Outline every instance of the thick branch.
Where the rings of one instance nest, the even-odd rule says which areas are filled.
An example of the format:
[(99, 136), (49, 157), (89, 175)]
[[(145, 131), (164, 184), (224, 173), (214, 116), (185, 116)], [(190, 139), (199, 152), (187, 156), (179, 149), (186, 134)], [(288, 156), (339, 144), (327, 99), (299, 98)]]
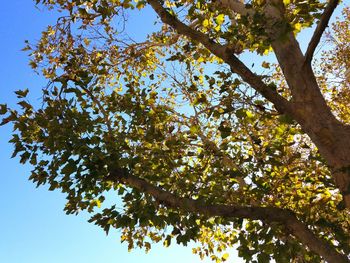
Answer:
[(330, 0), (327, 5), (324, 11), (316, 28), (308, 46), (305, 56), (305, 62), (306, 64), (311, 63), (314, 53), (316, 48), (319, 43), (323, 33), (328, 25), (330, 19), (334, 11), (339, 3), (339, 0)]
[[(309, 46), (307, 53), (308, 58), (305, 58), (293, 33), (288, 31), (283, 38), (278, 38), (272, 42), (272, 46), (292, 94), (292, 99), (295, 112), (295, 116), (291, 115), (301, 126), (304, 132), (308, 134), (332, 170), (344, 167), (348, 167), (350, 162), (349, 153), (349, 128), (340, 123), (336, 118), (327, 104), (318, 84), (310, 63), (312, 58), (313, 53), (321, 37), (322, 33), (327, 25), (330, 17), (336, 6), (339, 1), (330, 1), (316, 29)], [(350, 208), (350, 196), (348, 192), (350, 181), (350, 174), (337, 172), (332, 174), (335, 182), (342, 194), (347, 208)], [(283, 9), (278, 10), (278, 5), (273, 5), (273, 2), (280, 0), (268, 0), (271, 11), (266, 13), (269, 15), (266, 19), (279, 19), (283, 20)]]
[(254, 15), (255, 11), (246, 7), (245, 4), (238, 0), (214, 0), (213, 2), (217, 4), (219, 6), (225, 8), (227, 8), (234, 12), (244, 16), (247, 15)]
[(276, 222), (285, 226), (291, 234), (297, 238), (311, 250), (323, 257), (327, 262), (348, 263), (350, 262), (347, 257), (340, 254), (331, 246), (311, 232), (306, 225), (299, 221), (292, 211), (271, 207), (254, 207), (256, 206), (246, 207), (237, 205), (215, 205), (183, 197), (179, 197), (171, 193), (149, 183), (145, 180), (134, 176), (130, 174), (127, 169), (114, 169), (111, 173), (108, 179), (119, 184), (121, 182), (144, 193), (149, 194), (159, 202), (169, 207), (180, 209), (186, 212), (196, 213), (208, 216), (217, 216), (229, 218), (246, 218), (254, 220), (260, 220), (266, 223)]
[(237, 74), (246, 82), (268, 100), (273, 103), (276, 109), (281, 113), (286, 113), (293, 116), (294, 112), (289, 102), (275, 91), (264, 83), (261, 79), (261, 77), (255, 74), (240, 61), (232, 52), (228, 47), (216, 43), (205, 34), (195, 30), (180, 21), (166, 10), (158, 0), (148, 0), (148, 2), (156, 12), (164, 23), (169, 25), (180, 34), (200, 43), (215, 55), (220, 58), (228, 64), (233, 72)]
[[(213, 216), (237, 217), (261, 220), (267, 222), (278, 222), (286, 226), (290, 232), (311, 250), (317, 253), (323, 257), (329, 262), (349, 262), (347, 258), (341, 255), (333, 248), (328, 244), (313, 234), (303, 223), (298, 220), (294, 214), (289, 211), (276, 208), (250, 207), (215, 205), (210, 205), (187, 198), (181, 198), (152, 185), (141, 179), (132, 176), (128, 176), (121, 179), (124, 183), (129, 185), (151, 195), (159, 201), (171, 207), (183, 209), (185, 211)], [(233, 51), (228, 47), (215, 42), (205, 34), (192, 28), (180, 21), (170, 13), (163, 6), (159, 0), (148, 0), (148, 2), (156, 12), (162, 21), (172, 27), (179, 34), (187, 37), (202, 44), (213, 54), (220, 58), (230, 66), (232, 71), (237, 74), (247, 83), (273, 104), (280, 113), (287, 113), (299, 122), (305, 124), (305, 111), (299, 111), (294, 107), (295, 105), (288, 101), (267, 85), (262, 81), (261, 77), (255, 74), (241, 61), (235, 56)], [(301, 71), (304, 58), (293, 36), (291, 35), (293, 41), (287, 43), (274, 43), (274, 49), (277, 49), (278, 59), (285, 63), (281, 63), (284, 70), (288, 69), (287, 76), (294, 76), (294, 78), (289, 78), (289, 85), (293, 87), (298, 87), (298, 91), (302, 90), (310, 85), (303, 77), (301, 81), (294, 81), (296, 76), (306, 76)], [(299, 62), (290, 68), (284, 67), (290, 62)], [(312, 92), (310, 98), (314, 98), (315, 93), (317, 98), (322, 98), (320, 94)], [(290, 54), (296, 54), (298, 58), (288, 57), (286, 56)], [(283, 56), (288, 47), (292, 47), (292, 50)], [(317, 87), (317, 82), (313, 80), (315, 85), (310, 87)], [(314, 130), (309, 127), (305, 127), (310, 129), (312, 133)]]

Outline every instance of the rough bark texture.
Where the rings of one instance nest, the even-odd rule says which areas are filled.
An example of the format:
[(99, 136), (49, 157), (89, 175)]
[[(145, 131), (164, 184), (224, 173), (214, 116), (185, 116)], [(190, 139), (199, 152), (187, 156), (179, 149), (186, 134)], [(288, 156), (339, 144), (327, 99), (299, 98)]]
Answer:
[[(350, 136), (349, 127), (338, 121), (332, 113), (325, 100), (321, 92), (317, 82), (310, 63), (312, 59), (304, 56), (292, 31), (288, 33), (275, 31), (273, 36), (277, 38), (272, 42), (272, 46), (292, 94), (292, 109), (293, 113), (291, 114), (309, 136), (315, 144), (333, 172), (334, 179), (337, 186), (342, 193), (347, 208), (350, 208), (350, 198), (349, 194), (350, 176), (348, 172), (350, 163)], [(329, 21), (329, 17), (337, 4), (338, 1), (331, 1), (326, 10), (323, 17), (320, 22), (310, 43), (306, 56), (311, 56), (319, 40), (321, 32), (326, 28), (325, 23)], [(273, 4), (273, 11), (269, 13), (272, 19), (283, 19), (283, 5)]]
[[(237, 58), (228, 47), (214, 42), (206, 35), (191, 28), (180, 21), (166, 10), (158, 0), (149, 0), (148, 2), (153, 8), (163, 22), (173, 27), (178, 33), (201, 43), (214, 54), (222, 59), (230, 66), (232, 71), (240, 76), (247, 83), (272, 103), (279, 112), (287, 114), (294, 118), (301, 126), (305, 133), (307, 133), (318, 148), (320, 152), (327, 162), (331, 170), (338, 172), (333, 172), (333, 176), (336, 184), (343, 196), (346, 207), (350, 210), (350, 173), (348, 172), (350, 167), (350, 128), (339, 122), (331, 112), (320, 90), (310, 63), (305, 63), (305, 58), (293, 33), (287, 32), (282, 28), (268, 28), (266, 29), (273, 39), (272, 46), (293, 96), (292, 101), (288, 101), (281, 96), (275, 91), (263, 83), (260, 77), (255, 74), (246, 67), (244, 63)], [(271, 27), (279, 20), (283, 20), (284, 7), (282, 2), (278, 0), (269, 0), (265, 9), (267, 21), (274, 21), (270, 23), (265, 24)], [(331, 1), (326, 9), (325, 14), (316, 30), (308, 51), (311, 56), (320, 36), (326, 27), (325, 25), (336, 6), (339, 1)], [(231, 8), (230, 1), (220, 1), (222, 5)]]
[(284, 226), (291, 234), (297, 238), (311, 250), (323, 257), (323, 258), (329, 262), (340, 263), (346, 263), (350, 262), (346, 256), (340, 254), (335, 250), (326, 242), (320, 239), (301, 222), (297, 218), (293, 212), (279, 208), (269, 207), (253, 207), (255, 206), (246, 207), (238, 205), (231, 206), (218, 204), (209, 204), (188, 198), (179, 197), (171, 193), (153, 185), (144, 180), (130, 174), (127, 169), (115, 169), (112, 170), (108, 179), (117, 183), (121, 182), (129, 186), (137, 189), (155, 198), (159, 203), (172, 208), (177, 208), (184, 211), (196, 213), (207, 216), (219, 216), (227, 218), (246, 218), (254, 220), (260, 220), (268, 224), (272, 222), (276, 222)]
[[(230, 66), (232, 71), (237, 74), (254, 89), (271, 102), (280, 113), (288, 114), (298, 122), (317, 147), (332, 171), (335, 183), (343, 195), (346, 207), (350, 210), (350, 127), (343, 124), (335, 118), (327, 104), (320, 90), (311, 66), (311, 62), (314, 51), (318, 44), (331, 16), (339, 1), (330, 1), (315, 31), (305, 55), (303, 54), (293, 33), (281, 28), (273, 28), (274, 23), (284, 21), (284, 6), (282, 0), (266, 0), (265, 15), (267, 20), (266, 31), (270, 35), (272, 46), (292, 94), (292, 100), (288, 101), (264, 83), (261, 78), (248, 69), (227, 46), (214, 42), (205, 34), (194, 29), (180, 21), (163, 7), (162, 2), (158, 0), (148, 0), (148, 2), (159, 16), (162, 21), (170, 26), (180, 34), (200, 43)], [(297, 238), (311, 250), (318, 254), (329, 262), (349, 262), (347, 257), (340, 254), (325, 242), (312, 233), (292, 212), (276, 208), (231, 206), (207, 204), (186, 198), (181, 198), (152, 185), (144, 180), (114, 169), (109, 178), (113, 181), (121, 181), (128, 185), (151, 195), (160, 202), (167, 206), (210, 216), (216, 216), (246, 218), (268, 222), (278, 222), (282, 224)], [(234, 12), (252, 16), (253, 11), (245, 9), (243, 5), (234, 0), (217, 1), (218, 6), (229, 8)]]

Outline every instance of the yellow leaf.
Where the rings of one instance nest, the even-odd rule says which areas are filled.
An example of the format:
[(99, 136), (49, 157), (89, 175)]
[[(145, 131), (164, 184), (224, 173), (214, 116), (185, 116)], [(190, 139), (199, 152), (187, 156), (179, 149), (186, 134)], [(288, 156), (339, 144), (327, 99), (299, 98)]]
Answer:
[(246, 113), (247, 117), (250, 119), (254, 118), (254, 114), (251, 112), (247, 110)]
[(268, 49), (264, 50), (263, 54), (266, 55), (268, 55), (271, 50), (272, 52), (272, 48), (270, 46)]
[(209, 26), (210, 22), (208, 19), (205, 19), (202, 23), (202, 25), (206, 28)]
[(228, 259), (229, 255), (230, 254), (226, 253), (222, 255), (222, 261), (226, 261)]
[(301, 28), (302, 28), (302, 24), (300, 23), (296, 23), (294, 26), (294, 32), (297, 32), (295, 33), (300, 32)]
[(93, 201), (98, 208), (102, 207), (101, 206), (101, 201), (97, 199)]
[(217, 16), (215, 20), (218, 25), (222, 25), (225, 19), (225, 18), (224, 14), (221, 14)]

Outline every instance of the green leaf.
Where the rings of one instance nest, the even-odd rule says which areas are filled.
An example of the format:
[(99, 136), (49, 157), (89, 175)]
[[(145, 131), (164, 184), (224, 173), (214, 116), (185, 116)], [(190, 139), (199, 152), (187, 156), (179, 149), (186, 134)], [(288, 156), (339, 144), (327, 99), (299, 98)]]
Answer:
[(259, 255), (258, 253), (257, 260), (258, 258), (258, 263), (269, 263), (270, 261), (270, 256), (265, 253), (260, 253)]
[(6, 104), (0, 104), (0, 115), (3, 115), (7, 113), (8, 109)]
[(27, 89), (23, 90), (19, 90), (15, 91), (15, 93), (17, 96), (17, 98), (22, 98), (26, 97), (29, 91), (30, 90)]
[(66, 175), (69, 175), (75, 172), (76, 170), (76, 165), (74, 160), (70, 159), (69, 159), (68, 163), (62, 168), (61, 172)]
[(243, 119), (246, 117), (247, 117), (247, 111), (245, 109), (241, 108), (242, 109), (239, 109), (235, 111), (235, 115), (238, 117), (236, 118)]
[(231, 135), (231, 128), (228, 126), (221, 125), (221, 127), (220, 125), (218, 129), (220, 132), (221, 136), (223, 139), (226, 138)]
[(32, 109), (32, 104), (31, 106), (28, 102), (24, 101), (21, 101), (16, 104), (20, 105), (22, 108), (27, 109)]
[(192, 125), (190, 128), (190, 133), (194, 135), (197, 135), (200, 129), (198, 125)]

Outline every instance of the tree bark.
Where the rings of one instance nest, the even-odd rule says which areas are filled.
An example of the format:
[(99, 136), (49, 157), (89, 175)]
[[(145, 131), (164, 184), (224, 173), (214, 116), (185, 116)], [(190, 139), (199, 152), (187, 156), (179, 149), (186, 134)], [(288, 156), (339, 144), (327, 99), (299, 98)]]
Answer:
[[(305, 58), (295, 37), (293, 32), (284, 32), (282, 28), (282, 31), (276, 31), (272, 32), (274, 38), (272, 46), (292, 94), (292, 116), (301, 126), (305, 133), (307, 133), (325, 159), (332, 173), (336, 185), (342, 193), (346, 207), (350, 209), (350, 196), (349, 192), (350, 182), (350, 175), (349, 171), (350, 165), (350, 127), (345, 125), (338, 121), (329, 108), (321, 92), (310, 63), (305, 63)], [(283, 20), (283, 5), (275, 5), (271, 8), (275, 9), (270, 14), (270, 19), (278, 19)], [(320, 30), (318, 26), (315, 31)], [(313, 49), (310, 47), (309, 52)], [(322, 28), (326, 27), (322, 24)], [(319, 34), (316, 32), (317, 38)]]
[[(266, 22), (267, 32), (271, 34), (272, 46), (292, 94), (292, 100), (288, 101), (262, 82), (260, 77), (251, 72), (227, 47), (214, 42), (205, 34), (195, 30), (181, 22), (164, 8), (159, 0), (147, 0), (163, 22), (169, 25), (180, 34), (199, 42), (214, 54), (224, 60), (231, 68), (233, 72), (237, 74), (254, 89), (271, 102), (279, 112), (288, 114), (298, 122), (306, 134), (308, 134), (325, 159), (331, 170), (336, 184), (343, 195), (346, 207), (350, 209), (350, 195), (349, 191), (350, 181), (350, 128), (338, 121), (329, 108), (320, 90), (311, 66), (307, 61), (301, 50), (293, 32), (286, 32), (283, 28), (276, 31), (272, 26), (279, 20), (283, 23), (283, 2), (279, 0), (268, 0), (265, 12), (267, 19), (271, 19), (272, 23)], [(292, 234), (313, 251), (329, 262), (350, 262), (347, 257), (340, 254), (326, 242), (317, 237), (289, 211), (276, 208), (250, 207), (215, 205), (207, 204), (186, 198), (177, 197), (173, 194), (151, 185), (142, 179), (130, 176), (121, 176), (115, 171), (110, 174), (114, 181), (120, 180), (128, 185), (151, 195), (159, 201), (170, 207), (182, 209), (189, 212), (199, 213), (204, 215), (256, 219), (266, 222), (276, 221), (283, 224), (290, 230)], [(313, 39), (307, 56), (312, 56), (313, 51), (319, 40), (320, 32), (316, 32)], [(326, 14), (322, 23), (328, 22), (330, 14)], [(317, 30), (322, 31), (326, 27), (323, 23)], [(335, 9), (336, 2), (330, 8), (330, 13)], [(228, 5), (230, 1), (220, 1), (220, 2)]]
[(218, 216), (228, 218), (245, 218), (255, 220), (260, 220), (268, 224), (272, 222), (276, 222), (282, 225), (294, 236), (311, 250), (322, 257), (330, 263), (349, 263), (350, 261), (346, 256), (339, 253), (330, 244), (316, 236), (312, 231), (308, 229), (306, 225), (298, 219), (294, 213), (288, 210), (272, 207), (257, 207), (251, 206), (247, 207), (238, 205), (232, 205), (210, 204), (200, 201), (184, 197), (179, 197), (171, 193), (149, 183), (145, 180), (134, 176), (126, 169), (115, 169), (110, 172), (108, 180), (117, 183), (123, 183), (142, 192), (150, 195), (160, 203), (170, 208), (180, 209), (186, 212), (196, 213), (207, 216)]

